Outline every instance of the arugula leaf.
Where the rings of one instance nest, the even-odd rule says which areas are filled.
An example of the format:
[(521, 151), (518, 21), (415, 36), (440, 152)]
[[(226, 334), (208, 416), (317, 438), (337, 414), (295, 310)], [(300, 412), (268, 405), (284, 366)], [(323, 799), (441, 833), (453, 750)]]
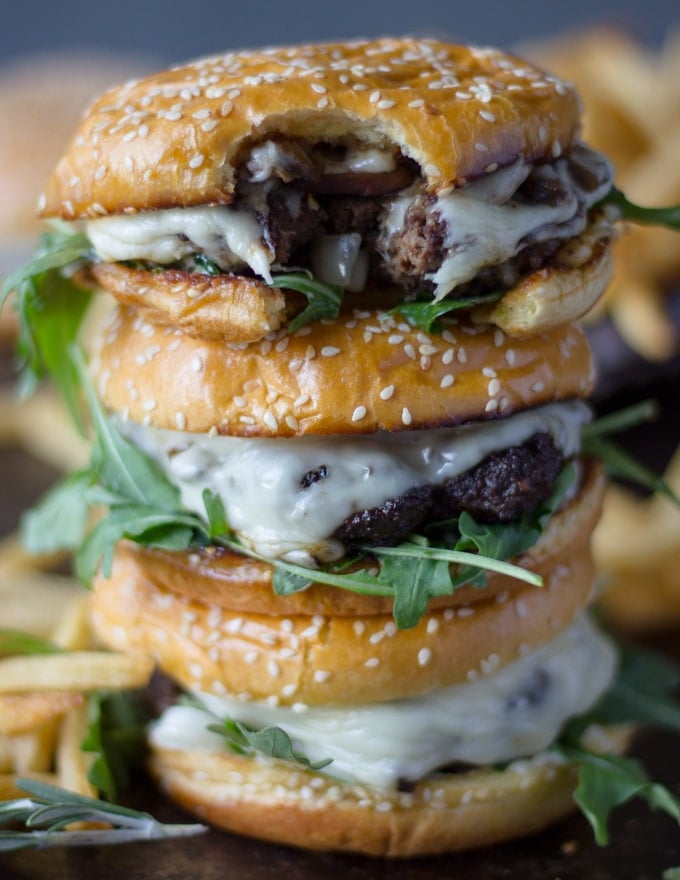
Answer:
[(75, 575), (86, 585), (90, 584), (100, 564), (105, 577), (110, 577), (115, 546), (120, 540), (129, 539), (141, 544), (179, 551), (186, 549), (194, 543), (194, 537), (197, 531), (203, 532), (206, 538), (205, 528), (200, 519), (194, 515), (173, 511), (164, 511), (150, 506), (130, 504), (116, 505), (90, 532), (75, 556)]
[[(205, 833), (208, 829), (202, 825), (172, 825), (160, 823), (150, 814), (81, 795), (36, 780), (18, 779), (15, 785), (32, 796), (0, 803), (0, 825), (23, 823), (29, 831), (0, 831), (0, 853), (30, 848), (119, 844), (137, 840), (147, 840), (189, 836)], [(114, 827), (105, 830), (67, 831), (66, 827), (77, 822), (105, 823)]]
[(240, 722), (227, 719), (221, 723), (208, 725), (208, 729), (225, 737), (230, 748), (239, 755), (251, 756), (257, 754), (295, 763), (312, 770), (319, 770), (329, 765), (333, 759), (327, 759), (314, 763), (309, 761), (305, 756), (294, 749), (291, 739), (285, 731), (278, 727), (269, 727), (258, 729), (254, 729)]
[(448, 562), (443, 560), (422, 558), (417, 559), (385, 556), (381, 561), (379, 578), (381, 582), (392, 587), (394, 591), (394, 602), (393, 615), (398, 628), (402, 629), (414, 627), (425, 613), (430, 599), (438, 596), (449, 595), (452, 591), (452, 584)]
[(0, 627), (0, 656), (13, 655), (29, 655), (40, 654), (61, 653), (63, 649), (46, 640), (34, 635), (14, 630), (8, 628)]
[(120, 790), (129, 787), (130, 769), (138, 765), (144, 755), (146, 742), (145, 726), (148, 719), (136, 694), (99, 692), (89, 695), (87, 706), (89, 724), (87, 734), (81, 746), (82, 750), (96, 755), (88, 772), (88, 779), (97, 790), (113, 801)]
[(632, 645), (620, 646), (619, 664), (616, 677), (601, 699), (585, 715), (568, 722), (561, 736), (561, 741), (568, 744), (578, 744), (584, 731), (592, 724), (606, 725), (632, 723), (645, 723), (675, 731), (680, 733), (680, 706), (674, 696), (680, 678), (680, 674), (675, 664), (653, 653)]
[(208, 523), (208, 537), (212, 540), (225, 536), (231, 536), (224, 505), (220, 496), (208, 489), (205, 489), (202, 495)]
[(215, 262), (211, 260), (203, 253), (198, 253), (193, 256), (194, 270), (199, 273), (215, 276), (223, 273), (219, 266)]
[(665, 870), (662, 875), (662, 880), (680, 880), (680, 867), (673, 867)]
[(666, 497), (675, 505), (680, 507), (680, 498), (664, 479), (642, 464), (617, 445), (598, 436), (586, 436), (583, 442), (583, 448), (584, 452), (602, 461), (606, 470), (610, 475), (631, 481), (654, 492), (658, 492)]
[(301, 271), (273, 275), (271, 286), (280, 288), (293, 290), (306, 296), (308, 300), (308, 306), (288, 324), (288, 331), (292, 333), (311, 322), (325, 318), (334, 318), (338, 315), (343, 299), (343, 291), (341, 287), (335, 285), (327, 284), (316, 279), (310, 273)]
[(84, 539), (87, 529), (89, 503), (87, 492), (94, 478), (90, 470), (80, 470), (65, 478), (54, 486), (37, 504), (22, 515), (20, 526), (22, 541), (28, 552), (35, 554), (51, 553), (60, 550), (76, 550)]
[(663, 208), (650, 208), (637, 205), (629, 201), (619, 189), (612, 187), (608, 194), (603, 198), (599, 204), (609, 204), (614, 206), (619, 210), (621, 219), (640, 224), (664, 226), (676, 231), (680, 231), (680, 204)]
[(443, 327), (439, 320), (444, 315), (458, 310), (471, 308), (477, 305), (496, 302), (503, 296), (503, 292), (493, 291), (493, 292), (462, 297), (454, 297), (441, 299), (436, 301), (432, 299), (418, 299), (414, 301), (403, 303), (387, 312), (386, 315), (401, 315), (408, 323), (428, 333), (441, 331)]
[(638, 797), (646, 801), (652, 809), (662, 809), (680, 823), (680, 800), (662, 785), (651, 782), (642, 765), (636, 759), (599, 754), (574, 746), (559, 749), (562, 755), (578, 767), (578, 784), (574, 795), (575, 801), (592, 826), (596, 841), (600, 845), (606, 845), (608, 841), (607, 823), (611, 812), (614, 808)]
[(71, 355), (79, 381), (84, 391), (90, 415), (95, 431), (95, 436), (91, 462), (91, 468), (99, 477), (103, 486), (110, 491), (138, 504), (158, 507), (162, 510), (176, 510), (179, 506), (179, 491), (167, 480), (154, 460), (120, 434), (107, 417), (95, 393), (80, 349), (72, 348)]
[(22, 363), (19, 387), (24, 395), (30, 394), (45, 375), (51, 373), (66, 401), (75, 423), (82, 432), (83, 427), (78, 405), (78, 388), (72, 364), (66, 354), (69, 346), (76, 338), (91, 296), (62, 272), (90, 255), (92, 246), (84, 235), (58, 229), (44, 235), (34, 259), (7, 279), (0, 294), (0, 309), (11, 292), (16, 292), (16, 307), (19, 313), (21, 326), (17, 347)]
[(581, 431), (582, 439), (588, 441), (594, 438), (618, 433), (656, 419), (659, 414), (659, 407), (656, 401), (650, 400), (644, 400), (603, 416), (601, 416), (582, 426)]

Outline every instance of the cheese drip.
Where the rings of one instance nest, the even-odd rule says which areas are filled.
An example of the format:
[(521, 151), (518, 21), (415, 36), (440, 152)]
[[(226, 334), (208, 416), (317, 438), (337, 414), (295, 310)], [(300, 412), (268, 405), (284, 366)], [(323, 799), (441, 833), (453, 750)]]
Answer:
[[(144, 427), (130, 422), (120, 422), (121, 431), (156, 460), (169, 480), (180, 489), (184, 508), (204, 515), (203, 491), (207, 489), (221, 497), (231, 527), (246, 545), (269, 558), (282, 558), (313, 566), (314, 559), (331, 560), (342, 556), (345, 548), (331, 535), (352, 513), (377, 507), (419, 485), (439, 486), (479, 464), (490, 453), (523, 443), (536, 433), (548, 432), (566, 459), (580, 451), (580, 428), (591, 417), (588, 407), (578, 400), (545, 406), (493, 421), (467, 424), (460, 427), (342, 437), (258, 438), (217, 437)], [(309, 473), (324, 474), (320, 478), (303, 486), (303, 479)]]
[(228, 748), (221, 736), (206, 729), (208, 724), (227, 717), (255, 728), (279, 726), (291, 737), (297, 749), (313, 762), (333, 759), (324, 772), (339, 779), (359, 782), (386, 789), (394, 788), (400, 780), (418, 781), (434, 770), (453, 762), (487, 765), (535, 755), (550, 746), (567, 720), (588, 710), (609, 686), (615, 672), (616, 652), (612, 645), (584, 615), (548, 644), (485, 677), (409, 699), (350, 707), (308, 707), (302, 713), (291, 707), (274, 707), (201, 693), (195, 695), (206, 709), (178, 705), (167, 710), (151, 730), (152, 743), (162, 747), (220, 752)]
[[(566, 196), (555, 205), (524, 204), (514, 198), (514, 193), (531, 171), (531, 165), (520, 162), (486, 175), (472, 183), (437, 197), (432, 210), (446, 222), (446, 253), (438, 270), (429, 277), (435, 284), (435, 298), (439, 299), (459, 285), (473, 279), (482, 268), (507, 261), (528, 244), (552, 238), (566, 239), (582, 233), (587, 223), (586, 211), (606, 194), (611, 185), (611, 171), (603, 156), (579, 145), (579, 160), (597, 171), (602, 182), (592, 190), (582, 189), (573, 178), (566, 162), (560, 160), (548, 166), (548, 173), (563, 186)], [(236, 272), (247, 268), (270, 283), (274, 253), (264, 242), (255, 207), (200, 206), (191, 208), (176, 208), (100, 218), (86, 222), (86, 232), (99, 258), (107, 262), (143, 260), (159, 264), (174, 263), (192, 254), (203, 253), (225, 271)], [(375, 173), (393, 167), (393, 156), (377, 150), (357, 150), (346, 157), (344, 164), (331, 170)], [(403, 225), (406, 212), (418, 197), (404, 194), (387, 203), (385, 210), (386, 229), (395, 231)], [(343, 278), (342, 264), (317, 265), (313, 268), (319, 277), (331, 283)], [(263, 171), (252, 179), (267, 184), (262, 175), (271, 169), (273, 159), (262, 154)], [(295, 217), (294, 202), (300, 195), (291, 191), (291, 215)], [(271, 141), (256, 150), (271, 151)], [(333, 255), (325, 252), (325, 259), (333, 260)]]

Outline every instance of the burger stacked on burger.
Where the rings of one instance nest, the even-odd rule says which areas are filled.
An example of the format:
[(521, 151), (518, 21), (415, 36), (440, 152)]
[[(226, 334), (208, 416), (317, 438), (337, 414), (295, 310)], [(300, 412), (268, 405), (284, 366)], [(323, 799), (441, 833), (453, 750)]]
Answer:
[[(47, 186), (41, 213), (72, 223), (93, 248), (79, 266), (78, 282), (109, 290), (120, 302), (90, 360), (94, 387), (116, 440), (107, 450), (140, 449), (177, 502), (175, 531), (120, 526), (121, 542), (96, 579), (92, 615), (102, 639), (117, 649), (148, 652), (187, 696), (162, 714), (151, 730), (151, 770), (172, 797), (211, 822), (242, 833), (301, 846), (403, 856), (476, 846), (538, 829), (571, 809), (573, 770), (547, 752), (568, 720), (590, 709), (614, 675), (615, 651), (585, 616), (594, 591), (589, 539), (598, 516), (603, 483), (599, 467), (580, 454), (594, 372), (584, 335), (573, 322), (600, 296), (609, 274), (611, 226), (599, 204), (612, 185), (608, 162), (579, 142), (578, 98), (568, 85), (507, 54), (420, 39), (384, 40), (227, 54), (198, 61), (112, 90), (93, 106)], [(131, 471), (124, 454), (105, 465), (126, 487)]]

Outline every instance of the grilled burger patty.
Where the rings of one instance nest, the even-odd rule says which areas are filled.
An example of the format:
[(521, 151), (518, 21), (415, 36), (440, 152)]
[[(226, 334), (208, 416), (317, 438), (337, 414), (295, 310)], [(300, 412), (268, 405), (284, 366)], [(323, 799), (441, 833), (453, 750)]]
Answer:
[[(448, 480), (442, 487), (418, 486), (376, 508), (356, 512), (345, 520), (333, 535), (345, 544), (367, 544), (375, 546), (395, 546), (425, 524), (455, 517), (466, 511), (479, 521), (491, 523), (511, 521), (533, 511), (550, 496), (563, 464), (563, 458), (549, 433), (538, 433), (523, 443), (489, 455), (480, 464), (457, 477)], [(309, 480), (308, 473), (302, 480)]]

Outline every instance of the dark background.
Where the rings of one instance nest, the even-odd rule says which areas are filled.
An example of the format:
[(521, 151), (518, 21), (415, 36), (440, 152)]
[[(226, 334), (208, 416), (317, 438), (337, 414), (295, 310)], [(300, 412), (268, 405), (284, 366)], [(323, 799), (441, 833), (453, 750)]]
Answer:
[(71, 48), (104, 49), (148, 55), (162, 64), (228, 49), (314, 40), (346, 39), (351, 37), (411, 33), (507, 47), (531, 39), (596, 23), (615, 25), (653, 47), (660, 45), (673, 23), (680, 24), (677, 0), (514, 0), (470, 0), (464, 3), (448, 0), (350, 0), (323, 3), (319, 0), (240, 0), (236, 2), (213, 0), (113, 0), (105, 3), (94, 0), (29, 1), (3, 4), (0, 32), (0, 63), (30, 52)]

